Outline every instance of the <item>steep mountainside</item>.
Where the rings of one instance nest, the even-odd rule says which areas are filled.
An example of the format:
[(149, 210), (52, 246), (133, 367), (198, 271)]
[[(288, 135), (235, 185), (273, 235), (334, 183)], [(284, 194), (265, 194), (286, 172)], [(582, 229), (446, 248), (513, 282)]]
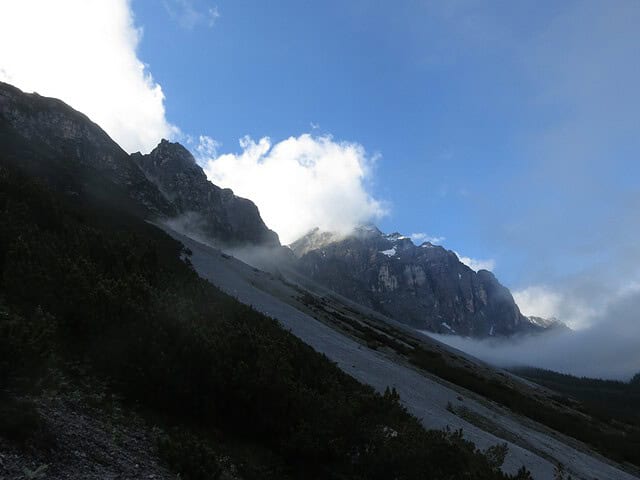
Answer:
[(255, 204), (249, 200), (235, 196), (231, 189), (222, 189), (211, 183), (188, 150), (178, 143), (173, 143), (164, 140), (148, 155), (136, 153), (130, 157), (142, 170), (150, 181), (154, 183), (166, 197), (172, 201), (180, 212), (197, 212), (197, 215), (188, 215), (184, 217), (185, 226), (190, 230), (200, 231), (206, 235), (224, 241), (233, 241), (239, 239), (246, 239), (252, 243), (279, 247), (279, 241), (276, 233), (268, 229), (262, 220)]
[(351, 377), (271, 319), (227, 295), (197, 276), (188, 250), (150, 223), (88, 196), (82, 201), (0, 162), (0, 478), (29, 478), (101, 480), (107, 478), (262, 479), (396, 479), (401, 480), (468, 478), (487, 480), (530, 479), (523, 468), (517, 477), (499, 471), (504, 455), (496, 456), (488, 446), (486, 455), (458, 434), (427, 430), (402, 407), (398, 394), (388, 389), (380, 394)]
[(96, 124), (60, 100), (25, 93), (10, 85), (0, 82), (0, 128), (1, 160), (40, 178), (68, 195), (94, 199), (144, 217), (165, 219), (179, 217), (180, 221), (198, 229), (207, 236), (228, 244), (279, 245), (277, 235), (265, 226), (255, 205), (248, 200), (236, 197), (231, 190), (222, 189), (208, 182), (204, 173), (184, 147), (164, 141), (149, 155), (127, 154)]
[(484, 270), (476, 272), (460, 262), (455, 253), (427, 242), (417, 246), (408, 238), (396, 233), (387, 236), (376, 228), (370, 226), (357, 228), (353, 234), (343, 238), (315, 230), (290, 246), (299, 259), (299, 269), (306, 275), (345, 296), (411, 326), (440, 333), (453, 333), (478, 337), (540, 331), (544, 328), (532, 322), (520, 312), (508, 289), (499, 283), (491, 272)]
[(113, 204), (124, 203), (126, 207), (144, 215), (168, 216), (177, 214), (175, 206), (164, 197), (129, 158), (128, 154), (117, 145), (101, 128), (84, 115), (74, 110), (60, 100), (42, 97), (36, 94), (26, 94), (14, 87), (0, 82), (0, 139), (2, 160), (33, 174), (71, 195), (97, 197)]

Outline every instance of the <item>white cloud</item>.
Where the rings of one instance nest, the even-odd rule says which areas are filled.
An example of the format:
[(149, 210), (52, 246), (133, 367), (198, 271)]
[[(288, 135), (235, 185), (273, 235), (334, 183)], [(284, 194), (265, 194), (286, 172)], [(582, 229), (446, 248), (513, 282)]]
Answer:
[(207, 23), (209, 27), (212, 27), (216, 22), (221, 15), (220, 14), (217, 6), (214, 6), (207, 9)]
[(221, 145), (221, 143), (209, 136), (204, 135), (200, 135), (198, 140), (198, 144), (194, 147), (196, 152), (195, 156), (199, 164), (206, 164), (209, 160), (218, 156), (218, 149)]
[(549, 319), (553, 317), (560, 320), (572, 329), (579, 329), (587, 327), (595, 316), (595, 310), (582, 301), (576, 296), (558, 289), (553, 289), (544, 285), (535, 285), (519, 290), (513, 291), (512, 295), (522, 314), (526, 316), (535, 316)]
[(247, 136), (239, 142), (243, 151), (239, 154), (223, 154), (206, 162), (204, 168), (209, 179), (219, 186), (232, 188), (237, 195), (249, 198), (258, 205), (262, 217), (267, 225), (278, 233), (284, 244), (292, 242), (315, 227), (330, 231), (346, 232), (358, 224), (378, 218), (385, 214), (385, 207), (368, 193), (366, 183), (370, 176), (373, 159), (367, 155), (363, 147), (356, 143), (334, 141), (330, 136), (315, 136), (304, 134), (297, 137), (291, 137), (272, 146), (270, 138), (263, 138), (256, 142)]
[(420, 232), (418, 233), (414, 233), (410, 234), (411, 240), (417, 245), (425, 242), (429, 242), (433, 244), (440, 244), (446, 240), (446, 237), (440, 236), (431, 236), (425, 233)]
[(484, 270), (493, 271), (496, 263), (494, 259), (476, 259), (460, 255), (458, 252), (454, 252), (458, 257), (461, 262), (466, 265), (470, 268), (475, 271)]
[(3, 0), (0, 18), (0, 80), (10, 83), (26, 91), (35, 91), (42, 95), (60, 98), (95, 121), (127, 151), (149, 151), (164, 137), (171, 137), (178, 129), (169, 124), (165, 118), (164, 95), (160, 86), (153, 79), (145, 66), (137, 57), (136, 51), (142, 32), (135, 27), (129, 0)]
[(563, 301), (562, 295), (556, 291), (552, 291), (546, 287), (542, 286), (532, 286), (521, 290), (512, 292), (515, 301), (523, 314), (527, 316), (536, 316), (545, 318), (558, 317), (561, 305)]
[(209, 27), (213, 27), (220, 16), (220, 14), (217, 6), (213, 6), (206, 8), (197, 8), (191, 0), (164, 0), (163, 4), (168, 14), (183, 28), (190, 30), (200, 25), (205, 25)]
[(627, 282), (617, 288), (609, 289), (602, 295), (596, 298), (588, 292), (582, 292), (578, 289), (569, 289), (553, 288), (543, 285), (536, 285), (512, 292), (515, 301), (523, 314), (527, 316), (537, 316), (545, 318), (555, 317), (565, 323), (573, 329), (579, 330), (592, 327), (595, 321), (606, 321), (606, 312), (611, 311), (616, 304), (624, 303), (629, 297), (640, 294), (640, 282)]

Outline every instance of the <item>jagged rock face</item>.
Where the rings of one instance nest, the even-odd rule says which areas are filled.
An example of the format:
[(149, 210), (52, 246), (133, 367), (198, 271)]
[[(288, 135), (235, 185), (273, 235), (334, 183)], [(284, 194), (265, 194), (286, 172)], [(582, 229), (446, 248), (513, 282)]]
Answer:
[(416, 247), (410, 239), (397, 234), (385, 235), (374, 227), (357, 228), (352, 235), (337, 241), (326, 241), (332, 237), (315, 230), (290, 246), (299, 259), (298, 269), (315, 280), (343, 295), (411, 326), (441, 333), (453, 333), (478, 337), (503, 335), (542, 330), (521, 314), (508, 289), (500, 284), (492, 273), (482, 270), (477, 273), (459, 261), (455, 253), (427, 242)]
[(197, 164), (193, 156), (182, 145), (164, 140), (148, 155), (138, 153), (132, 154), (132, 159), (142, 170), (150, 181), (154, 183), (166, 197), (174, 203), (180, 212), (196, 214), (195, 218), (187, 216), (187, 221), (195, 223), (194, 227), (202, 231), (205, 235), (214, 237), (223, 242), (256, 244), (272, 246), (280, 246), (276, 233), (268, 229), (262, 220), (256, 206), (249, 200), (235, 196), (231, 189), (222, 189), (208, 181), (204, 171)]
[(210, 239), (233, 245), (244, 244), (279, 246), (278, 236), (265, 226), (255, 205), (250, 201), (235, 196), (231, 190), (219, 188), (208, 181), (204, 173), (184, 147), (164, 141), (149, 155), (134, 154), (130, 156), (112, 140), (101, 128), (86, 117), (59, 100), (25, 93), (10, 85), (0, 82), (0, 161), (14, 165), (45, 180), (54, 187), (81, 197), (114, 204), (130, 213), (157, 219), (179, 218), (182, 224), (188, 224)]

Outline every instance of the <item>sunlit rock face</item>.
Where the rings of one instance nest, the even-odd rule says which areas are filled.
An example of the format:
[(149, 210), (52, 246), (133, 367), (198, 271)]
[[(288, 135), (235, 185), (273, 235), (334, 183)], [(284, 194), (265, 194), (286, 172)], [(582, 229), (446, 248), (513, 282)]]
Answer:
[(402, 322), (418, 328), (440, 333), (465, 335), (477, 337), (503, 336), (544, 330), (543, 326), (537, 325), (521, 314), (508, 289), (500, 284), (493, 274), (485, 270), (476, 272), (460, 262), (456, 254), (440, 246), (427, 242), (417, 246), (408, 238), (396, 233), (388, 235), (371, 226), (356, 228), (352, 234), (340, 237), (315, 230), (289, 246), (299, 258), (299, 270), (339, 293)]

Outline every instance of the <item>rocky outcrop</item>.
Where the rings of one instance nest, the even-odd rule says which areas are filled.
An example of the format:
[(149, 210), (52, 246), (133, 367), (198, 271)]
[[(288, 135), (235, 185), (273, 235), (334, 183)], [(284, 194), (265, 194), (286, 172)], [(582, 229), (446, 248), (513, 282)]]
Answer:
[(248, 243), (269, 246), (280, 246), (277, 234), (266, 227), (255, 204), (249, 200), (235, 196), (231, 189), (222, 189), (207, 180), (205, 173), (188, 150), (178, 143), (173, 143), (163, 140), (149, 155), (135, 153), (131, 157), (152, 183), (158, 187), (165, 197), (172, 201), (179, 212), (190, 214), (185, 216), (184, 220), (189, 223), (189, 228), (201, 231), (207, 236), (214, 237), (220, 241), (234, 243)]
[(418, 328), (440, 333), (452, 333), (477, 337), (508, 335), (524, 332), (540, 331), (544, 328), (533, 323), (519, 311), (509, 290), (498, 282), (491, 272), (484, 270), (477, 272), (460, 262), (455, 253), (427, 242), (417, 246), (408, 238), (396, 233), (386, 236), (375, 227), (359, 227), (349, 236), (336, 240), (335, 236), (314, 230), (290, 246), (299, 259), (298, 268), (305, 274), (346, 297), (372, 308), (399, 321)]
[(148, 155), (137, 154), (129, 155), (121, 148), (97, 125), (84, 115), (59, 100), (26, 93), (10, 85), (0, 82), (0, 162), (10, 164), (44, 180), (52, 186), (74, 197), (115, 206), (129, 213), (152, 219), (173, 219), (208, 239), (229, 245), (246, 245), (279, 246), (278, 236), (266, 227), (256, 207), (251, 201), (237, 197), (228, 189), (222, 189), (212, 184), (187, 150), (181, 145), (164, 141)]

